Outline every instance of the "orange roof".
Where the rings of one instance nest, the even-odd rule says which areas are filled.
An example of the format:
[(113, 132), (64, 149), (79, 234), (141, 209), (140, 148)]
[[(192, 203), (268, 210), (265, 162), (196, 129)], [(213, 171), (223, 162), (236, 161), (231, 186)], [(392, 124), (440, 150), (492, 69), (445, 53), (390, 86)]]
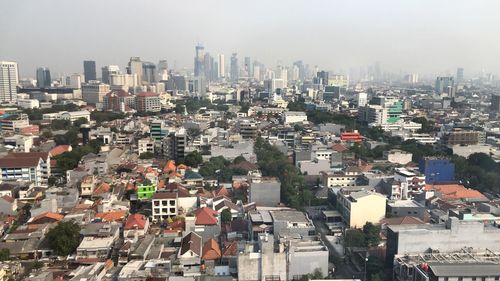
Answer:
[(218, 221), (217, 214), (218, 216), (218, 212), (212, 209), (207, 207), (203, 207), (203, 208), (198, 209), (195, 214), (196, 218), (195, 223), (195, 225), (216, 225)]
[(177, 166), (177, 168), (178, 170), (183, 169), (185, 169), (183, 170), (187, 169), (187, 166), (183, 164), (181, 164)]
[(131, 214), (127, 219), (127, 221), (124, 227), (125, 230), (138, 229), (143, 229), (145, 228), (147, 219), (146, 219), (144, 215), (140, 214)]
[(62, 215), (57, 213), (49, 212), (45, 212), (33, 218), (32, 222), (36, 222), (36, 221), (44, 218), (48, 218), (55, 221), (60, 221), (65, 217)]
[(228, 244), (225, 244), (223, 251), (223, 255), (226, 256), (236, 256), (238, 252), (237, 246), (237, 242), (236, 241), (233, 241), (229, 242), (225, 242)]
[(445, 200), (470, 199), (486, 199), (486, 197), (480, 192), (476, 190), (466, 188), (462, 185), (456, 184), (426, 184), (424, 188), (425, 191), (429, 191), (434, 190), (442, 194), (442, 198)]
[(212, 238), (211, 238), (204, 245), (201, 258), (205, 260), (215, 260), (221, 257), (221, 251), (218, 243)]
[(95, 218), (101, 219), (102, 221), (107, 222), (120, 221), (124, 219), (126, 215), (126, 211), (125, 211), (119, 210), (121, 211), (113, 211), (101, 213), (97, 213), (95, 216)]
[(334, 144), (333, 146), (332, 144), (332, 149), (337, 152), (343, 152), (347, 150), (348, 150), (348, 148), (341, 144)]
[(110, 191), (111, 190), (111, 186), (107, 183), (104, 182), (102, 183), (94, 190), (93, 194), (97, 194), (106, 193)]
[(229, 197), (230, 195), (228, 189), (223, 186), (220, 187), (214, 191), (214, 195), (216, 196), (220, 196)]
[(163, 170), (164, 173), (171, 173), (176, 171), (176, 168), (175, 161), (171, 160), (168, 160)]
[(64, 153), (72, 150), (72, 147), (69, 145), (58, 145), (48, 152), (54, 157)]

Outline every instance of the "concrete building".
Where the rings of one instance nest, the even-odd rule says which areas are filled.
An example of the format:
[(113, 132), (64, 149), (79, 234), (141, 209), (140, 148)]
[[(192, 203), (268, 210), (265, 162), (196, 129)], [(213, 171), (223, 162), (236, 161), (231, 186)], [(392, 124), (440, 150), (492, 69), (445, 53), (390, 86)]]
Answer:
[(325, 277), (328, 273), (328, 250), (321, 241), (316, 240), (296, 239), (286, 239), (280, 240), (275, 243), (274, 237), (267, 234), (260, 234), (258, 245), (253, 249), (249, 244), (244, 251), (239, 253), (237, 258), (238, 272), (238, 280), (242, 281), (265, 280), (298, 280), (318, 269)]
[(155, 141), (152, 139), (148, 138), (144, 138), (139, 140), (138, 141), (138, 153), (139, 155), (143, 153), (155, 153)]
[(140, 112), (158, 112), (162, 109), (161, 108), (160, 98), (158, 94), (150, 92), (142, 92), (136, 95), (136, 110)]
[(98, 81), (92, 81), (82, 85), (82, 99), (86, 102), (90, 104), (95, 104), (102, 103), (104, 99), (104, 97), (110, 90), (110, 86), (106, 84), (102, 83)]
[(307, 116), (305, 112), (299, 111), (288, 111), (284, 112), (284, 124), (287, 125), (297, 123), (301, 123), (307, 121)]
[(400, 150), (395, 149), (388, 151), (384, 151), (383, 158), (389, 162), (398, 164), (403, 165), (405, 165), (412, 161), (412, 153)]
[(19, 82), (18, 66), (16, 62), (0, 61), (0, 102), (12, 102), (17, 100), (17, 86)]
[(118, 112), (124, 112), (128, 109), (135, 108), (135, 97), (126, 91), (122, 90), (113, 90), (105, 95), (103, 100), (104, 104), (103, 109)]
[(374, 224), (378, 224), (385, 216), (386, 210), (386, 197), (381, 194), (374, 192), (363, 190), (357, 191), (353, 191), (343, 188), (337, 194), (337, 207), (342, 216), (343, 219), (347, 226), (353, 228), (362, 228), (368, 221)]
[(489, 249), (493, 251), (500, 251), (500, 229), (494, 226), (486, 225), (482, 222), (471, 222), (461, 221), (455, 217), (450, 217), (445, 224), (396, 225), (387, 226), (387, 251), (386, 255), (387, 263), (391, 265), (396, 255), (415, 254), (425, 253), (431, 250), (435, 250), (441, 253), (448, 253), (460, 250), (465, 247), (471, 247), (477, 249)]
[(255, 202), (257, 206), (263, 206), (272, 207), (277, 206), (280, 202), (280, 196), (281, 184), (277, 178), (253, 178), (250, 184), (249, 191), (249, 202)]
[(96, 67), (96, 63), (95, 61), (87, 60), (83, 62), (84, 68), (84, 77), (86, 82), (93, 81), (97, 80)]
[(40, 107), (40, 103), (39, 100), (35, 99), (20, 99), (18, 100), (17, 101), (17, 105), (22, 108), (27, 109), (31, 109), (38, 108)]
[(276, 238), (282, 237), (299, 236), (304, 237), (311, 236), (315, 236), (315, 227), (313, 223), (305, 213), (299, 211), (293, 210), (281, 210), (277, 211), (270, 211), (271, 216), (273, 220), (273, 233)]
[(30, 152), (31, 149), (33, 145), (33, 136), (15, 135), (13, 136), (4, 138), (4, 144), (6, 148), (13, 148), (11, 149), (17, 152)]
[(60, 119), (67, 120), (73, 122), (82, 118), (88, 120), (86, 121), (90, 122), (90, 112), (86, 110), (81, 110), (83, 111), (62, 112), (59, 112), (60, 118)]
[(483, 280), (487, 281), (500, 280), (500, 252), (487, 249), (478, 249), (464, 248), (460, 250), (448, 253), (428, 253), (399, 255), (395, 258), (393, 270), (393, 281), (407, 281), (426, 280), (430, 281), (451, 280)]
[(51, 174), (50, 155), (47, 153), (29, 152), (31, 153), (11, 153), (0, 158), (0, 168), (2, 172), (1, 179), (4, 181), (28, 181), (32, 182), (37, 186), (47, 186), (49, 178)]
[(239, 130), (239, 131), (243, 139), (254, 139), (257, 137), (258, 133), (258, 127), (256, 122), (248, 120), (242, 120), (238, 122)]
[(17, 114), (6, 117), (0, 120), (1, 124), (1, 131), (4, 132), (20, 132), (22, 129), (30, 126), (28, 115), (24, 114), (20, 113), (22, 114)]

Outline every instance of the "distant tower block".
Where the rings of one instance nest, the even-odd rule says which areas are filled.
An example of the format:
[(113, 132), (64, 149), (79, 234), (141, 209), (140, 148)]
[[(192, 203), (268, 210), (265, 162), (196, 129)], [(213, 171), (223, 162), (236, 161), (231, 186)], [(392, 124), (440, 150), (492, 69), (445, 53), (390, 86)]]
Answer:
[(82, 140), (84, 145), (88, 144), (90, 140), (90, 129), (91, 131), (90, 125), (86, 124), (82, 124), (80, 127), (80, 131), (82, 134)]

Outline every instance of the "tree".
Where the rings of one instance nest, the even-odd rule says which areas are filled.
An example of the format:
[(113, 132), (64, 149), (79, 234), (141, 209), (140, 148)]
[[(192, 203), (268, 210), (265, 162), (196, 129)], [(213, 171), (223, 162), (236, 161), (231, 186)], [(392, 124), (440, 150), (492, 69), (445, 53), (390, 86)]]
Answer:
[(80, 118), (74, 121), (73, 124), (74, 126), (78, 128), (82, 125), (84, 124), (88, 124), (88, 120), (86, 118), (82, 117), (80, 117)]
[(144, 152), (140, 154), (139, 157), (141, 159), (152, 159), (154, 156), (155, 155), (151, 152)]
[(10, 253), (9, 249), (8, 249), (5, 248), (0, 250), (0, 261), (5, 261), (10, 259)]
[(202, 133), (200, 129), (195, 127), (192, 127), (187, 129), (187, 133), (190, 138), (194, 139), (201, 135), (201, 133)]
[(223, 224), (227, 224), (231, 222), (232, 220), (232, 215), (229, 209), (224, 209), (221, 213), (221, 219)]
[(244, 157), (240, 155), (241, 156), (237, 156), (233, 161), (233, 164), (239, 164), (246, 161), (245, 157)]
[(370, 222), (367, 222), (363, 227), (363, 232), (365, 236), (365, 244), (370, 247), (371, 246), (378, 246), (380, 239), (379, 235), (380, 233), (380, 226), (376, 226)]
[(203, 158), (201, 154), (197, 151), (194, 151), (187, 154), (184, 159), (184, 163), (189, 166), (194, 167), (198, 167), (202, 162), (203, 164)]
[(364, 233), (361, 230), (357, 229), (350, 229), (346, 231), (344, 241), (344, 246), (347, 247), (366, 247), (366, 241)]
[(72, 254), (77, 248), (79, 244), (80, 234), (80, 227), (75, 221), (71, 220), (72, 221), (65, 221), (61, 222), (55, 227), (49, 230), (46, 237), (49, 242), (49, 247), (53, 250), (55, 254), (62, 256), (66, 256)]
[(65, 130), (71, 127), (71, 122), (70, 120), (60, 119), (54, 119), (56, 120), (52, 120), (51, 125), (51, 129), (54, 130)]

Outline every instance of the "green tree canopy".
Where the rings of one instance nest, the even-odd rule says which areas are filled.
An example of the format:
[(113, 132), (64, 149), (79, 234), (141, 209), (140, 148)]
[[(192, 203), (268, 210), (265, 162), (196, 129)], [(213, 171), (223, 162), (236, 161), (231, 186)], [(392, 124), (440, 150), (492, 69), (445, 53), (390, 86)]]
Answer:
[(55, 254), (62, 256), (66, 256), (74, 253), (80, 242), (80, 226), (76, 222), (72, 221), (62, 221), (55, 227), (49, 230), (45, 238), (48, 239), (50, 248), (54, 251)]
[(222, 223), (227, 224), (231, 222), (232, 220), (232, 215), (229, 209), (225, 208), (227, 209), (224, 209), (221, 213), (221, 217)]
[(150, 152), (144, 152), (140, 154), (139, 157), (141, 159), (152, 159), (154, 157), (154, 153)]
[(193, 167), (197, 167), (201, 164), (203, 163), (203, 158), (201, 154), (197, 151), (194, 151), (187, 154), (184, 159), (184, 163), (189, 166)]
[(0, 261), (5, 261), (10, 259), (10, 253), (9, 249), (5, 248), (4, 249), (0, 249)]

